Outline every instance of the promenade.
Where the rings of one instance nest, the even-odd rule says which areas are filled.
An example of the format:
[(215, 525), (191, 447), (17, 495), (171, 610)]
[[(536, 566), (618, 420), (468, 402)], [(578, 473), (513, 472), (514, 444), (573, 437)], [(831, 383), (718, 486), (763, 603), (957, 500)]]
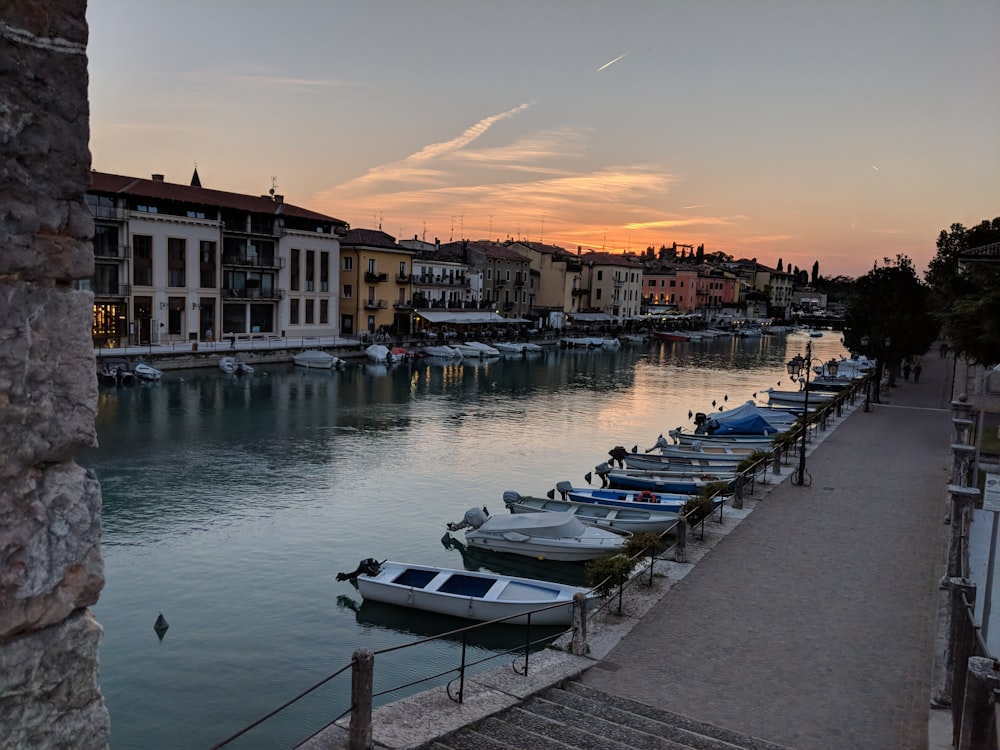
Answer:
[[(800, 750), (927, 748), (939, 581), (944, 570), (948, 526), (943, 524), (949, 466), (951, 369), (943, 360), (927, 356), (920, 383), (902, 381), (868, 414), (859, 407), (807, 457), (811, 485), (799, 487), (786, 480), (754, 508), (749, 516), (643, 617), (605, 658), (581, 676), (586, 685)], [(930, 747), (949, 747), (950, 732), (944, 745), (934, 736)], [(951, 715), (938, 711), (946, 725)]]

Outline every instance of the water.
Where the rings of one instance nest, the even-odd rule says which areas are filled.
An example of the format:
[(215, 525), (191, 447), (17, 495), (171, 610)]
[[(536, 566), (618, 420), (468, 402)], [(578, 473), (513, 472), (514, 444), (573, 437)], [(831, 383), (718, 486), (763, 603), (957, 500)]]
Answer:
[[(610, 352), (552, 350), (531, 357), (459, 364), (430, 360), (390, 367), (354, 363), (343, 371), (306, 371), (287, 366), (264, 367), (242, 381), (214, 370), (167, 373), (161, 383), (101, 391), (97, 424), (100, 447), (80, 459), (98, 473), (104, 493), (104, 553), (107, 583), (95, 612), (105, 631), (100, 653), (101, 686), (111, 711), (113, 749), (209, 747), (341, 668), (358, 646), (379, 649), (451, 628), (454, 621), (365, 604), (353, 587), (334, 578), (368, 556), (463, 568), (462, 554), (442, 544), (446, 521), (458, 521), (472, 505), (504, 513), (501, 496), (505, 488), (540, 496), (565, 479), (577, 484), (615, 445), (651, 447), (658, 435), (678, 426), (694, 427), (687, 413), (734, 407), (770, 386), (790, 387), (783, 363), (805, 349), (806, 336), (632, 345)], [(231, 745), (240, 748), (292, 747), (349, 706), (349, 675), (344, 675)], [(445, 641), (376, 658), (375, 691), (382, 691), (457, 665), (458, 646)], [(482, 657), (521, 640), (501, 628), (484, 636), (470, 658)], [(814, 355), (826, 360), (842, 353), (839, 334), (813, 340)], [(161, 642), (152, 627), (160, 611), (171, 625)], [(427, 685), (381, 697), (383, 703)]]

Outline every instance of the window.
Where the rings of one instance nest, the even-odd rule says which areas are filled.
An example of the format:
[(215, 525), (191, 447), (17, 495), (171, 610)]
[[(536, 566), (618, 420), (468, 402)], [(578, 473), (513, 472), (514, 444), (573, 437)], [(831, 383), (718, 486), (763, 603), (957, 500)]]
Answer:
[[(329, 252), (320, 252), (319, 260), (320, 262), (320, 292), (325, 293), (329, 292)], [(326, 322), (325, 320), (321, 320), (321, 322)]]
[(296, 248), (292, 248), (290, 252), (290, 291), (300, 291), (300, 282), (299, 278), (300, 272), (300, 250)]
[(603, 278), (603, 270), (598, 270), (597, 273), (597, 280), (602, 282)]
[(343, 256), (343, 267), (345, 271), (353, 271), (353, 257), (349, 256)]
[(305, 299), (305, 321), (306, 325), (314, 323), (314, 300), (310, 299)]
[(167, 242), (168, 246), (168, 287), (184, 287), (186, 274), (186, 240), (182, 238), (168, 238)]
[(378, 272), (377, 271), (376, 259), (372, 258), (368, 260), (368, 273), (374, 274)]
[(316, 254), (314, 250), (307, 250), (305, 256), (305, 291), (310, 292), (315, 291), (315, 258)]
[(216, 243), (213, 241), (201, 241), (199, 248), (199, 286), (202, 288), (216, 288)]
[(297, 298), (291, 298), (289, 305), (289, 323), (294, 325), (299, 323), (300, 315), (300, 300)]
[(321, 299), (319, 302), (319, 324), (328, 324), (329, 304), (329, 300), (325, 299)]
[(351, 299), (353, 296), (353, 286), (349, 284), (345, 284), (343, 287), (343, 298), (347, 299)]
[(132, 239), (133, 255), (133, 284), (137, 286), (152, 286), (152, 276), (152, 236), (134, 235)]
[(407, 266), (405, 261), (401, 261), (399, 265), (399, 277), (403, 279), (407, 276)]
[(95, 234), (93, 242), (94, 253), (95, 257), (103, 257), (114, 258), (119, 256), (118, 243), (118, 227), (114, 226), (95, 225)]

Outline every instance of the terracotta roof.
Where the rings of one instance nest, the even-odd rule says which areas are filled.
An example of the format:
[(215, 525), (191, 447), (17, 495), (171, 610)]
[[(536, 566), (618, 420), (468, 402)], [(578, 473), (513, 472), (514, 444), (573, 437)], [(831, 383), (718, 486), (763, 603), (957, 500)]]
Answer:
[(632, 259), (619, 254), (594, 251), (580, 256), (580, 260), (584, 263), (588, 263), (592, 262), (596, 265), (601, 265), (620, 266), (632, 268), (642, 268), (641, 264)]
[(288, 216), (297, 218), (322, 221), (348, 226), (345, 221), (286, 203), (277, 201), (268, 196), (253, 196), (155, 180), (91, 171), (91, 191), (118, 194), (233, 209), (253, 213)]
[(343, 235), (340, 240), (341, 246), (361, 246), (399, 250), (405, 250), (407, 253), (412, 251), (397, 244), (395, 238), (379, 230), (366, 229), (362, 228), (354, 228)]

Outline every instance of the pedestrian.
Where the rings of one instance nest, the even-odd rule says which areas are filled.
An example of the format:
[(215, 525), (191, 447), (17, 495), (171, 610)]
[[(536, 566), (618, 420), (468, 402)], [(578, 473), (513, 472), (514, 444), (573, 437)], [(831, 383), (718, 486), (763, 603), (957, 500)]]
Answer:
[(902, 374), (904, 381), (909, 381), (910, 374), (911, 370), (911, 366), (908, 361), (903, 364), (902, 370)]
[(922, 366), (919, 362), (914, 365), (913, 371), (914, 383), (918, 383), (922, 372)]

